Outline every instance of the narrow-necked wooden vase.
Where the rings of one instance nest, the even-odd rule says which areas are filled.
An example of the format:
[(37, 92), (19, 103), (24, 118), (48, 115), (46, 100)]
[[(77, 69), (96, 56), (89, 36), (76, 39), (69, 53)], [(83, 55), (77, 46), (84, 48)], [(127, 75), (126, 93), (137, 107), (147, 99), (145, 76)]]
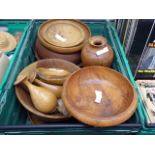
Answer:
[(87, 43), (85, 45), (82, 50), (81, 55), (81, 59), (84, 66), (95, 66), (93, 65), (101, 66), (99, 65), (103, 66), (110, 67), (112, 64), (114, 56), (114, 53), (111, 47), (107, 42), (106, 38), (105, 38), (101, 36), (93, 36), (95, 37), (91, 37)]

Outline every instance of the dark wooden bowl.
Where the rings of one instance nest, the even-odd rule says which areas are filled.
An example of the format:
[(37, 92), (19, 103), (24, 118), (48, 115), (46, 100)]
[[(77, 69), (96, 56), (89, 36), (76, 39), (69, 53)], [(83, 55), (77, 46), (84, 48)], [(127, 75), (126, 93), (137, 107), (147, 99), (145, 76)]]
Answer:
[[(38, 111), (33, 105), (29, 92), (24, 88), (22, 84), (19, 84), (15, 86), (16, 95), (22, 106), (26, 109), (31, 113), (37, 116), (39, 119), (47, 122), (60, 121), (68, 119), (70, 117), (66, 117), (59, 113), (51, 114), (45, 114)], [(22, 70), (22, 71), (18, 76), (20, 77), (21, 73), (23, 75), (24, 72), (30, 68), (31, 70), (38, 67), (55, 67), (59, 68), (66, 69), (71, 72), (73, 72), (79, 69), (79, 67), (74, 64), (64, 60), (58, 59), (45, 59), (36, 62), (32, 64), (31, 64)]]
[(76, 64), (79, 64), (81, 60), (81, 51), (77, 52), (78, 53), (65, 54), (57, 53), (54, 51), (50, 50), (43, 46), (39, 40), (37, 38), (36, 43), (36, 48), (35, 52), (37, 52), (37, 54), (35, 54), (39, 57), (37, 59), (39, 58), (40, 59), (55, 58), (62, 59), (72, 62)]
[(73, 117), (74, 117), (80, 121), (89, 125), (100, 127), (114, 126), (124, 122), (130, 118), (136, 110), (137, 104), (137, 98), (136, 93), (133, 87), (129, 81), (123, 75), (116, 71), (107, 67), (95, 66), (86, 67), (77, 71), (70, 76), (65, 82), (63, 86), (62, 98), (64, 103), (66, 107)]

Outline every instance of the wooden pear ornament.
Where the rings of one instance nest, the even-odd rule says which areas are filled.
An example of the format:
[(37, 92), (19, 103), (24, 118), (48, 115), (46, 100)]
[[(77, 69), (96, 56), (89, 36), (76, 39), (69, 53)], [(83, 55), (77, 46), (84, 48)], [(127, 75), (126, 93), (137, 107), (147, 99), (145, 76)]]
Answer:
[(62, 87), (63, 86), (59, 86), (45, 83), (37, 79), (35, 79), (34, 82), (40, 86), (48, 89), (52, 92), (58, 97), (56, 98), (60, 98), (61, 97)]
[(55, 95), (49, 90), (45, 88), (36, 86), (32, 84), (27, 80), (24, 80), (23, 83), (28, 87), (32, 101), (35, 108), (39, 111), (43, 113), (47, 113), (52, 112), (56, 109), (57, 103), (57, 99)]

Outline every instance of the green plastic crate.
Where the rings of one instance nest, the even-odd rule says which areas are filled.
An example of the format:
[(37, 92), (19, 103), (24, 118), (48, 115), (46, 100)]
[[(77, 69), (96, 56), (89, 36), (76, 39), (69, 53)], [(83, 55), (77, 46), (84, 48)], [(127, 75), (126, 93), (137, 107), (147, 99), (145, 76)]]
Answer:
[[(69, 121), (63, 122), (54, 123), (43, 125), (32, 125), (28, 119), (26, 110), (21, 106), (16, 97), (14, 88), (13, 84), (17, 76), (21, 70), (29, 64), (35, 61), (34, 51), (35, 47), (35, 42), (38, 28), (43, 21), (38, 21), (34, 21), (29, 29), (26, 40), (23, 45), (15, 65), (14, 66), (14, 72), (11, 72), (11, 75), (7, 82), (6, 87), (7, 89), (1, 94), (0, 99), (0, 133), (3, 134), (138, 134), (141, 129), (141, 121), (139, 115), (141, 111), (140, 105), (142, 101), (138, 100), (138, 106), (137, 110), (133, 116), (126, 122), (120, 125), (113, 127), (100, 128), (88, 126), (78, 122), (74, 119)], [(120, 72), (130, 80), (136, 87), (135, 82), (131, 73), (129, 65), (117, 35), (117, 33), (114, 27), (110, 22), (101, 20), (83, 20), (88, 25), (91, 30), (93, 35), (103, 35), (107, 38), (115, 53), (115, 56), (113, 64), (113, 68)]]
[(1, 83), (0, 84), (0, 93), (1, 93), (9, 77), (9, 75), (11, 71), (13, 68), (14, 64), (15, 64), (21, 48), (24, 40), (25, 38), (26, 33), (27, 35), (27, 30), (30, 25), (30, 20), (24, 20), (26, 21), (18, 20), (0, 20), (0, 26), (6, 26), (8, 28), (8, 32), (12, 34), (13, 35), (17, 32), (21, 32), (22, 34), (20, 40), (17, 45), (16, 49), (14, 51), (5, 53), (5, 54), (9, 56), (11, 54), (13, 54), (13, 56), (10, 61), (10, 63), (5, 74)]

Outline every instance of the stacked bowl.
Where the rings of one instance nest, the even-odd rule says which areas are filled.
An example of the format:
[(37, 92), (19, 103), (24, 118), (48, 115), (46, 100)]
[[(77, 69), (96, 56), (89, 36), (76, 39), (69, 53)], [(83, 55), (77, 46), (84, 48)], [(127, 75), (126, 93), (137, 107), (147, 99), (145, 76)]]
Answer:
[(81, 60), (81, 50), (85, 44), (91, 36), (91, 33), (88, 27), (82, 22), (78, 20), (69, 20), (65, 19), (61, 20), (55, 20), (48, 20), (41, 25), (38, 31), (38, 37), (36, 41), (36, 48), (35, 52), (37, 59), (56, 58), (58, 58), (70, 61), (76, 64), (79, 64)]

